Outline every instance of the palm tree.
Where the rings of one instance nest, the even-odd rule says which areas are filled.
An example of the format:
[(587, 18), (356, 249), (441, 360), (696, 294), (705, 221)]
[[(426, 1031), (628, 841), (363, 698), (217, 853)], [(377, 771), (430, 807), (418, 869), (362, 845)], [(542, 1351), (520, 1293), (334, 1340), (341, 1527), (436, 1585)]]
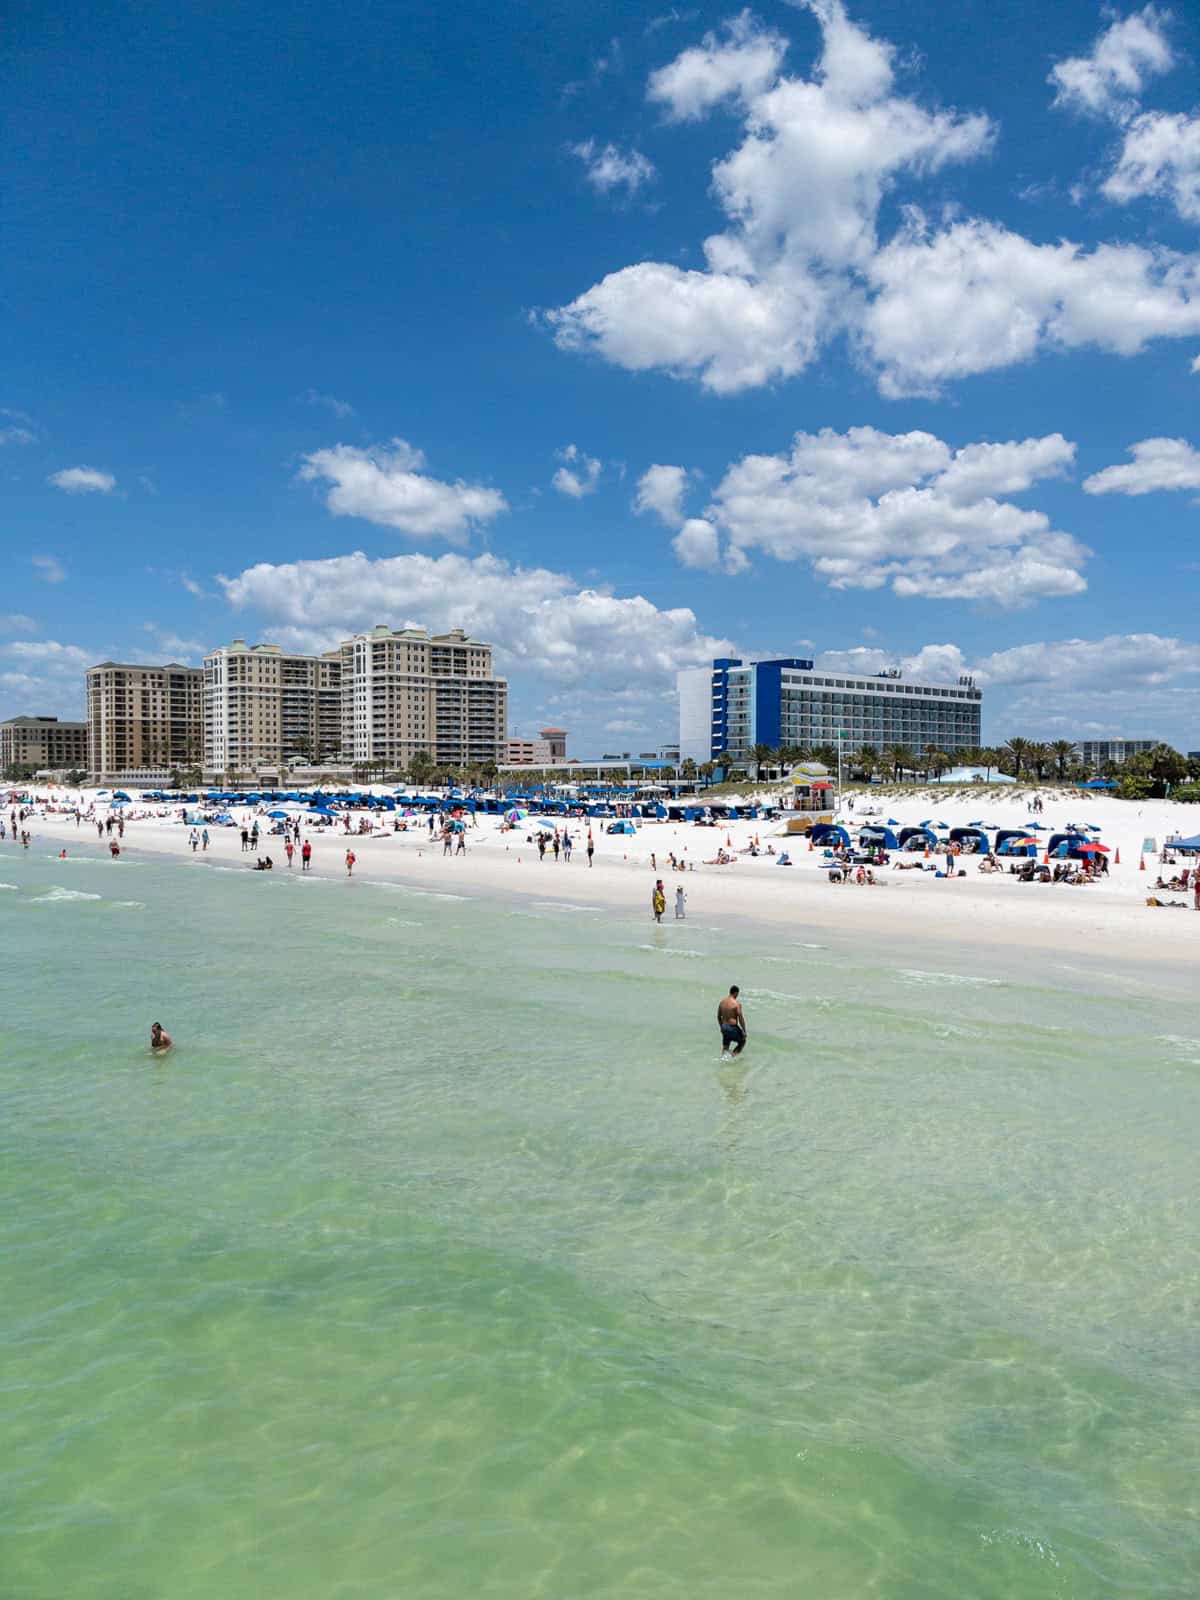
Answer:
[(1039, 782), (1044, 776), (1045, 770), (1052, 759), (1052, 752), (1050, 746), (1043, 742), (1032, 742), (1025, 753), (1025, 758), (1034, 768)]
[(879, 767), (879, 759), (875, 747), (870, 745), (863, 745), (851, 758), (850, 764), (852, 769), (862, 773), (869, 781)]
[(756, 744), (750, 754), (755, 766), (755, 782), (760, 780), (763, 766), (769, 766), (774, 761), (776, 754), (775, 750), (770, 746), (765, 744)]
[(899, 782), (904, 771), (910, 771), (915, 769), (916, 761), (913, 752), (906, 746), (902, 744), (896, 744), (887, 748), (883, 753), (883, 760), (891, 771), (893, 780)]
[(1075, 754), (1075, 747), (1071, 740), (1059, 739), (1052, 742), (1049, 747), (1051, 753), (1056, 764), (1057, 776), (1061, 781), (1066, 778), (1068, 766), (1073, 762)]
[(716, 770), (716, 763), (710, 759), (699, 766), (699, 775), (707, 784), (711, 784)]
[(926, 779), (937, 764), (939, 758), (943, 758), (946, 754), (937, 745), (930, 743), (924, 747), (924, 757), (925, 761), (924, 774)]
[(1000, 752), (1002, 759), (1007, 760), (1013, 767), (1012, 775), (1016, 780), (1020, 778), (1022, 765), (1027, 756), (1030, 742), (1022, 737), (1017, 736), (1009, 739)]

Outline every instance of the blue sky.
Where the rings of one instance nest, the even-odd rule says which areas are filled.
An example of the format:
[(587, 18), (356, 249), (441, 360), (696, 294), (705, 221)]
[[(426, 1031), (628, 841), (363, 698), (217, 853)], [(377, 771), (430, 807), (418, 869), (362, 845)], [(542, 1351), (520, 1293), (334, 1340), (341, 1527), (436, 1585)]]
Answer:
[(211, 6), (184, 1), (170, 8), (13, 6), (4, 47), (6, 233), (0, 447), (7, 557), (0, 596), (0, 712), (82, 712), (82, 668), (101, 658), (192, 660), (235, 635), (316, 649), (374, 622), (464, 625), (496, 643), (511, 686), (513, 732), (565, 724), (577, 753), (649, 747), (674, 734), (673, 672), (721, 652), (818, 655), (859, 668), (981, 677), (987, 736), (1120, 733), (1200, 748), (1200, 656), (1195, 601), (1200, 371), (1200, 21), (1194, 11), (989, 3), (634, 7), (620, 4)]

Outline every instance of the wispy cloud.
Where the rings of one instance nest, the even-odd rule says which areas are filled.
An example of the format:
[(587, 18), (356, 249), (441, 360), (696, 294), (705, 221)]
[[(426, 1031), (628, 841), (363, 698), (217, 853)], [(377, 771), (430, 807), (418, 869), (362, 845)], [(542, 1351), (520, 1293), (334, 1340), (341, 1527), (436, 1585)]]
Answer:
[(190, 658), (202, 656), (206, 647), (202, 642), (183, 638), (169, 630), (165, 630), (155, 623), (145, 621), (143, 625), (144, 631), (154, 639), (159, 651), (173, 659), (185, 662)]
[(110, 494), (116, 487), (116, 479), (112, 474), (89, 466), (78, 466), (64, 469), (50, 475), (47, 481), (67, 494), (82, 494), (93, 493)]
[(23, 412), (6, 408), (0, 408), (0, 445), (27, 445), (36, 442), (36, 435), (32, 428), (32, 419)]
[(55, 556), (48, 554), (36, 554), (31, 557), (31, 562), (40, 577), (46, 582), (53, 584), (61, 583), (66, 577), (66, 570)]
[(594, 492), (597, 487), (603, 464), (599, 459), (588, 457), (573, 443), (556, 452), (557, 457), (567, 465), (560, 467), (553, 475), (552, 486), (559, 492), (571, 498), (580, 499)]
[(355, 408), (348, 402), (330, 394), (320, 392), (313, 388), (308, 388), (297, 397), (300, 402), (311, 407), (328, 410), (341, 419), (355, 414)]
[(583, 162), (587, 180), (598, 193), (607, 194), (622, 188), (631, 196), (643, 185), (657, 177), (657, 170), (652, 162), (637, 150), (622, 151), (618, 146), (610, 142), (601, 146), (592, 138), (571, 147), (571, 152)]

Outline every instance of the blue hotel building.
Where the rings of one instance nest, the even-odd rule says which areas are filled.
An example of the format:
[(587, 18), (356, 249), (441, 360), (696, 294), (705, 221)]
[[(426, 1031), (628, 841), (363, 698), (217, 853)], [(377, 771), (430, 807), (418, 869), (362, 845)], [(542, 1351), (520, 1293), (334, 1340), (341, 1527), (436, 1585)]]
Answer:
[(982, 693), (968, 676), (949, 686), (908, 682), (896, 671), (870, 677), (815, 670), (814, 661), (791, 657), (749, 663), (735, 658), (718, 658), (708, 667), (679, 672), (680, 759), (725, 764), (747, 761), (755, 745), (803, 747), (837, 743), (840, 729), (847, 752), (868, 744), (878, 749), (902, 743), (918, 752), (930, 744), (949, 753), (980, 746)]

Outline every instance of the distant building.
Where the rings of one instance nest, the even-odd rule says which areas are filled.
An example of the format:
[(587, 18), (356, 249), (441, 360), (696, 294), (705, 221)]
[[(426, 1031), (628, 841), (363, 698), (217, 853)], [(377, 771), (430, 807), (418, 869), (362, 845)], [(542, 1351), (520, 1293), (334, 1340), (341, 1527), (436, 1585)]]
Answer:
[(168, 774), (171, 768), (201, 764), (204, 738), (204, 670), (173, 663), (157, 666), (106, 661), (86, 671), (89, 769), (96, 779), (158, 779)]
[(367, 633), (355, 635), (341, 644), (342, 751), (354, 762), (380, 761), (393, 768), (404, 767), (418, 751), (426, 753), (438, 766), (459, 767), (474, 763), (500, 763), (504, 760), (507, 734), (507, 680), (493, 676), (493, 647), (469, 638), (461, 628), (432, 637), (425, 628), (394, 630), (382, 625)]
[(553, 762), (552, 748), (549, 740), (541, 737), (534, 739), (524, 739), (517, 737), (510, 737), (506, 740), (505, 759), (506, 764), (540, 767), (548, 766)]
[(980, 745), (982, 694), (970, 677), (961, 677), (954, 686), (906, 682), (897, 671), (868, 677), (815, 671), (813, 661), (791, 658), (751, 663), (727, 658), (714, 660), (711, 668), (689, 669), (678, 674), (681, 757), (702, 763), (712, 760), (720, 764), (748, 761), (755, 746), (808, 748), (842, 741), (847, 754), (865, 745), (880, 749), (903, 744), (918, 754), (929, 744), (948, 752)]
[(548, 744), (552, 761), (566, 760), (566, 744), (568, 735), (566, 730), (555, 728), (545, 728), (539, 731), (539, 738)]
[(240, 638), (210, 653), (204, 657), (204, 767), (217, 773), (234, 770), (247, 771), (304, 763), (316, 764), (338, 756), (342, 746), (341, 655), (337, 650), (321, 656), (285, 652), (272, 643), (249, 646)]
[(28, 768), (34, 771), (86, 771), (88, 767), (88, 723), (84, 721), (60, 721), (56, 716), (17, 716), (0, 723), (0, 775), (13, 768)]
[(1098, 767), (1110, 762), (1121, 763), (1134, 754), (1148, 751), (1156, 747), (1160, 741), (1150, 740), (1107, 739), (1078, 741), (1074, 743), (1075, 752), (1082, 763), (1090, 767)]

